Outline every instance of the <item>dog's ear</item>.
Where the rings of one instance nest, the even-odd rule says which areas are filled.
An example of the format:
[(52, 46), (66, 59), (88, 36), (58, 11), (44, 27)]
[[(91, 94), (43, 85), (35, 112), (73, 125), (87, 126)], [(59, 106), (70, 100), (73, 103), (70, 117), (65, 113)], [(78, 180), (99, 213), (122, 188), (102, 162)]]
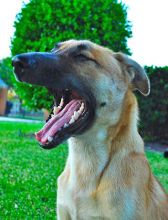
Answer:
[(131, 82), (133, 90), (137, 90), (141, 92), (142, 94), (146, 96), (149, 95), (150, 91), (150, 83), (148, 78), (147, 75), (144, 70), (138, 63), (133, 60), (128, 56), (122, 53), (115, 53), (114, 56), (120, 63), (123, 69), (128, 73), (131, 78)]

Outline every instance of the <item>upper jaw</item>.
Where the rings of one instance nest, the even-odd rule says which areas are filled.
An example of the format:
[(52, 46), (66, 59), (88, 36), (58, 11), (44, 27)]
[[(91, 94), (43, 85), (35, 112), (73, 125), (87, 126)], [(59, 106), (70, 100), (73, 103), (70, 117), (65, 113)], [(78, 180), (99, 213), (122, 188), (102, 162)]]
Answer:
[[(64, 85), (65, 89), (67, 87), (66, 85), (70, 79), (68, 75), (74, 72), (74, 70), (70, 61), (67, 57), (51, 53), (32, 52), (30, 53), (25, 53), (17, 55), (12, 59), (12, 63), (14, 70), (14, 72), (18, 81), (24, 82), (36, 85), (39, 85), (47, 87), (51, 87), (55, 88), (55, 86), (60, 87), (60, 82), (61, 84), (61, 89)], [(66, 76), (67, 78), (66, 83), (63, 82), (65, 78)]]

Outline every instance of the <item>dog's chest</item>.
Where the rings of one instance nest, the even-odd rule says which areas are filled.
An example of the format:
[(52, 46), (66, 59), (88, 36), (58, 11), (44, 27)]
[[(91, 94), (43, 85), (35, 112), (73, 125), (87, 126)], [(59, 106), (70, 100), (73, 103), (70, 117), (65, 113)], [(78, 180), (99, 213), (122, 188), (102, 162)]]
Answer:
[[(118, 183), (120, 182), (118, 175), (115, 174), (117, 169), (117, 173), (121, 173), (121, 164), (116, 162), (116, 160), (112, 163), (108, 164), (108, 168), (103, 176), (101, 173), (106, 167), (108, 159), (108, 155), (106, 150), (102, 147), (98, 145), (94, 148), (94, 146), (90, 147), (90, 152), (87, 151), (88, 147), (82, 146), (79, 151), (78, 149), (80, 147), (78, 143), (78, 147), (74, 153), (73, 149), (75, 148), (70, 148), (69, 157), (65, 169), (61, 175), (58, 180), (58, 188), (57, 201), (58, 213), (60, 208), (64, 214), (70, 216), (70, 218), (59, 218), (62, 220), (66, 219), (77, 220), (89, 220), (93, 219), (106, 220), (125, 220), (126, 218), (132, 220), (133, 219), (129, 217), (133, 214), (131, 210), (135, 209), (134, 205), (133, 198), (129, 198), (130, 193), (127, 193), (126, 189), (121, 190)], [(125, 205), (130, 199), (129, 207)], [(85, 148), (85, 151), (82, 149)], [(117, 159), (118, 162), (118, 156)]]
[[(71, 218), (73, 220), (83, 220), (87, 219), (88, 220), (97, 219), (101, 220), (105, 219), (106, 220), (111, 219), (107, 217), (107, 213), (105, 214), (103, 209), (99, 202), (96, 200), (92, 194), (91, 196), (88, 190), (81, 191), (83, 190), (77, 192), (75, 189), (68, 189), (68, 186), (65, 190), (64, 186), (63, 189), (60, 185), (58, 192), (58, 197), (57, 204), (59, 209), (59, 205), (66, 211)], [(106, 206), (105, 209), (107, 208)]]
[[(57, 200), (57, 207), (63, 209), (63, 212), (65, 212), (69, 214), (71, 220), (124, 220), (121, 210), (123, 210), (122, 204), (119, 204), (118, 200), (120, 196), (120, 192), (119, 194), (115, 193), (116, 197), (112, 196), (112, 193), (107, 190), (107, 191), (96, 194), (94, 193), (94, 189), (88, 188), (90, 187), (83, 189), (78, 190), (80, 189), (74, 187), (72, 188), (71, 189), (69, 185), (64, 185), (64, 181), (59, 181)], [(125, 209), (125, 214), (127, 214), (127, 212)]]

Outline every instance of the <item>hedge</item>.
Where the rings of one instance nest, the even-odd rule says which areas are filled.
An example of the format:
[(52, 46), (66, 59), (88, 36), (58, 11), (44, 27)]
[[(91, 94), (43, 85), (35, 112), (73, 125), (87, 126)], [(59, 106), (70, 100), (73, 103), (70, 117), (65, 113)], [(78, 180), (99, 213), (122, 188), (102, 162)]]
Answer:
[(140, 132), (145, 139), (149, 141), (155, 141), (168, 142), (168, 67), (145, 67), (146, 71), (148, 74), (150, 80), (151, 86), (151, 91), (149, 96), (147, 97), (142, 96), (138, 94), (137, 95), (139, 103), (140, 113)]

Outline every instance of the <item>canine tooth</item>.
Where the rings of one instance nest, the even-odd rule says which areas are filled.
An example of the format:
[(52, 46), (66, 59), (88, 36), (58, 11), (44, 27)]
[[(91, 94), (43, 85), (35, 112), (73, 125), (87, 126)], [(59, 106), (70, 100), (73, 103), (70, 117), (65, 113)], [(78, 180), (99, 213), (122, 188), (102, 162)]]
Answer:
[(84, 103), (82, 103), (78, 111), (79, 114), (81, 114), (84, 109)]
[(83, 111), (84, 107), (84, 103), (82, 103), (80, 109), (82, 109)]
[(50, 143), (53, 139), (53, 137), (49, 136), (48, 135), (48, 140)]
[(56, 115), (59, 111), (60, 110), (59, 107), (54, 106), (54, 115)]
[(58, 107), (59, 108), (61, 109), (63, 107), (64, 101), (63, 97), (62, 96), (60, 103)]

